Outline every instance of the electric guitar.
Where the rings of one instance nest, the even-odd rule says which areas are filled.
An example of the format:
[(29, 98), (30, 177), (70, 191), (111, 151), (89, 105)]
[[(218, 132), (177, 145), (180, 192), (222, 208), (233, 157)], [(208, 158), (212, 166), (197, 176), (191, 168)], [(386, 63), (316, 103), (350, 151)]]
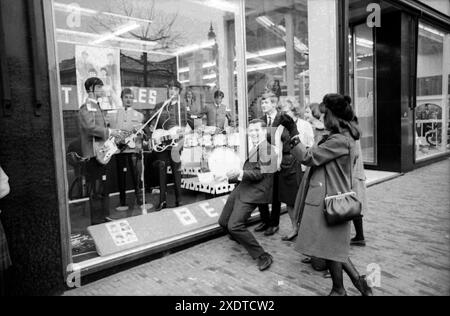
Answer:
[(124, 145), (123, 147), (128, 147), (132, 149), (136, 148), (136, 138), (143, 133), (144, 129), (158, 116), (159, 117), (165, 108), (173, 101), (174, 97), (170, 97), (163, 105), (148, 121), (135, 132), (133, 133), (122, 131), (119, 136), (110, 136), (106, 142), (99, 147), (96, 151), (96, 158), (99, 163), (103, 165), (107, 165), (111, 160), (114, 155), (119, 153), (122, 151), (119, 147), (119, 145)]
[(110, 136), (105, 142), (105, 143), (96, 150), (96, 158), (99, 163), (103, 165), (107, 165), (111, 160), (114, 155), (120, 153), (121, 151), (119, 148), (120, 145), (123, 145), (127, 137), (129, 137), (130, 132), (124, 131), (120, 131), (119, 136)]
[(155, 152), (162, 152), (172, 147), (176, 147), (180, 139), (184, 135), (184, 131), (177, 126), (169, 130), (165, 130), (159, 129), (154, 131), (153, 133), (151, 142), (152, 148)]

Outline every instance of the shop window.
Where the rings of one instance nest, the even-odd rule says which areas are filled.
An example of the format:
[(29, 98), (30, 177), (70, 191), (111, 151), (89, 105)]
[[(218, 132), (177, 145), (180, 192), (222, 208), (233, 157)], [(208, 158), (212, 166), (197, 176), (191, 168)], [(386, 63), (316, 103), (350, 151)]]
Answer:
[(450, 66), (449, 34), (424, 23), (420, 23), (419, 28), (417, 80), (417, 106), (415, 111), (416, 127), (416, 159), (421, 160), (450, 150), (449, 141), (449, 105), (447, 83), (443, 80), (449, 78)]
[(262, 96), (269, 92), (275, 94), (279, 99), (280, 106), (288, 96), (295, 98), (300, 105), (304, 108), (310, 104), (309, 81), (309, 59), (308, 36), (308, 0), (291, 1), (289, 5), (273, 1), (246, 0), (247, 58), (249, 113), (249, 119), (263, 118), (265, 113), (261, 107)]
[[(188, 233), (217, 223), (223, 201), (220, 197), (234, 189), (234, 185), (223, 179), (224, 170), (240, 166), (239, 156), (242, 137), (239, 132), (236, 68), (235, 14), (238, 8), (237, 1), (229, 0), (214, 1), (204, 0), (130, 0), (126, 1), (96, 0), (54, 0), (53, 5), (56, 24), (56, 36), (60, 75), (64, 131), (67, 155), (72, 252), (75, 263), (141, 246), (143, 242), (160, 242), (167, 238)], [(118, 145), (118, 151), (112, 146), (112, 158), (99, 163), (94, 156), (101, 156), (104, 142), (110, 134), (115, 137), (110, 140)], [(86, 93), (85, 84), (92, 76), (101, 79), (103, 86), (90, 94)], [(155, 119), (136, 137), (132, 134), (155, 115)], [(156, 115), (163, 106), (162, 116)], [(169, 85), (175, 85), (178, 89), (169, 89)]]
[(355, 112), (358, 118), (360, 127), (362, 131), (361, 145), (363, 154), (364, 163), (369, 164), (377, 164), (377, 141), (375, 94), (375, 56), (374, 31), (365, 24), (353, 26), (351, 36), (351, 46), (352, 50), (351, 55), (351, 87), (353, 90), (353, 97)]

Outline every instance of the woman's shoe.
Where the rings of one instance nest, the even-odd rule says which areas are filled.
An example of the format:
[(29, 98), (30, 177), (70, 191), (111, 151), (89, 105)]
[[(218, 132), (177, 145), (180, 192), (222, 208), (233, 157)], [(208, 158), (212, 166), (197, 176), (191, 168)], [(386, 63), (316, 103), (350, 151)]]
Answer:
[(368, 284), (366, 278), (366, 276), (360, 276), (360, 277), (355, 285), (355, 286), (362, 295), (363, 296), (373, 296), (373, 292), (371, 287)]
[(167, 209), (167, 202), (165, 201), (163, 202), (161, 202), (159, 206), (155, 209), (155, 212), (159, 212), (163, 210), (163, 209)]
[(345, 290), (341, 293), (337, 292), (333, 290), (332, 290), (330, 294), (327, 296), (334, 297), (346, 297), (348, 296), (346, 291)]

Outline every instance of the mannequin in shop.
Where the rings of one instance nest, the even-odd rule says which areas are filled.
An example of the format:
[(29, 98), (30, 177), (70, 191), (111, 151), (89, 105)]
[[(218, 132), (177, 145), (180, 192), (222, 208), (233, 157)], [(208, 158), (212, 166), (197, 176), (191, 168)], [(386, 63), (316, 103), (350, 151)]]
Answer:
[(222, 91), (219, 90), (214, 93), (214, 104), (206, 105), (203, 112), (206, 117), (207, 122), (207, 126), (216, 126), (220, 133), (225, 130), (225, 127), (229, 126), (234, 127), (234, 123), (231, 116), (231, 113), (227, 107), (227, 106), (222, 103), (225, 95)]
[(109, 128), (106, 117), (101, 107), (101, 101), (105, 96), (103, 88), (103, 81), (95, 76), (86, 80), (85, 85), (85, 89), (88, 94), (87, 101), (80, 107), (79, 116), (81, 147), (83, 156), (86, 161), (86, 176), (90, 207), (91, 225), (96, 225), (104, 223), (108, 221), (109, 213), (109, 195), (107, 183), (107, 166), (97, 162), (96, 153), (108, 139), (110, 136), (121, 137), (120, 131)]
[(183, 146), (183, 135), (186, 128), (190, 129), (188, 122), (186, 107), (182, 104), (180, 95), (182, 91), (182, 86), (178, 81), (172, 80), (168, 86), (168, 96), (171, 101), (167, 107), (157, 119), (154, 125), (155, 129), (152, 136), (154, 142), (159, 142), (157, 135), (163, 131), (167, 132), (165, 138), (170, 137), (173, 141), (174, 146), (165, 146), (164, 150), (159, 150), (158, 148), (154, 148), (155, 165), (159, 173), (160, 191), (160, 199), (159, 204), (154, 211), (158, 212), (168, 207), (167, 200), (168, 167), (171, 168), (174, 180), (175, 202), (175, 207), (180, 206), (181, 200), (181, 153)]
[[(143, 202), (142, 184), (140, 180), (141, 176), (141, 163), (142, 137), (138, 137), (136, 140), (136, 144), (135, 148), (126, 148), (120, 153), (116, 155), (118, 185), (120, 193), (120, 205), (115, 209), (120, 212), (128, 211), (129, 207), (127, 206), (126, 195), (126, 185), (127, 173), (130, 172), (135, 192), (137, 205), (141, 206)], [(111, 128), (124, 131), (131, 133), (142, 126), (144, 119), (144, 115), (132, 108), (134, 97), (132, 90), (127, 88), (122, 91), (121, 96), (123, 107), (117, 110), (117, 112), (111, 120)]]

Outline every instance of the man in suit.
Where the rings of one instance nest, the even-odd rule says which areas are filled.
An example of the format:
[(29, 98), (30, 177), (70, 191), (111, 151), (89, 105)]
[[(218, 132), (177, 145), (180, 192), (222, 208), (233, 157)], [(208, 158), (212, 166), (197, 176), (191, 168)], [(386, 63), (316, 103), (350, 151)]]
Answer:
[(252, 141), (252, 150), (250, 151), (249, 158), (245, 163), (243, 169), (229, 172), (227, 176), (230, 182), (239, 182), (239, 184), (229, 197), (219, 220), (219, 225), (229, 232), (232, 238), (244, 246), (254, 260), (258, 260), (258, 266), (261, 271), (267, 270), (273, 262), (273, 257), (263, 249), (252, 234), (246, 227), (246, 222), (259, 204), (271, 202), (272, 194), (273, 174), (277, 168), (277, 157), (275, 148), (268, 143), (266, 139), (267, 128), (265, 123), (260, 120), (253, 120), (249, 126), (249, 135)]
[(109, 214), (109, 193), (107, 187), (107, 168), (96, 160), (96, 152), (110, 136), (119, 136), (119, 132), (108, 128), (107, 120), (98, 100), (104, 97), (103, 83), (101, 79), (94, 77), (86, 80), (85, 85), (85, 89), (88, 94), (87, 100), (81, 107), (79, 111), (80, 136), (81, 140), (81, 148), (83, 157), (89, 159), (86, 166), (86, 178), (90, 201), (90, 207), (91, 225), (97, 225), (106, 222)]
[[(264, 236), (271, 236), (278, 232), (279, 228), (281, 208), (281, 203), (279, 200), (279, 172), (277, 171), (273, 177), (273, 188), (272, 209), (271, 213), (269, 210), (269, 204), (263, 204), (259, 205), (259, 209), (261, 216), (262, 223), (255, 228), (255, 232), (264, 232)], [(274, 93), (268, 93), (263, 96), (261, 105), (264, 115), (261, 119), (267, 124), (268, 128), (267, 139), (269, 143), (277, 148), (278, 153), (282, 153), (282, 144), (276, 143), (275, 134), (277, 129), (280, 125), (280, 114), (278, 110), (278, 105), (279, 99)]]

